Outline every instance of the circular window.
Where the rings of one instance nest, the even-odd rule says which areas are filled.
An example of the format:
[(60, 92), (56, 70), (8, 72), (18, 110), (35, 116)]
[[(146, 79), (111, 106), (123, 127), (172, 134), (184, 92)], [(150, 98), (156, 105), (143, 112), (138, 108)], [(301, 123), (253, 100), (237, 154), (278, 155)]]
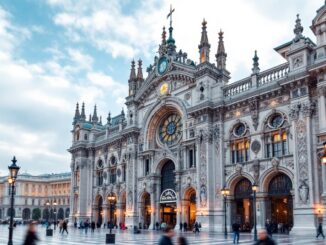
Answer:
[(111, 165), (115, 165), (117, 161), (115, 156), (112, 156), (110, 159), (110, 161)]
[(246, 131), (246, 128), (244, 124), (242, 123), (238, 124), (234, 129), (234, 135), (238, 137), (240, 137), (244, 135)]
[(282, 126), (284, 120), (282, 116), (283, 115), (277, 114), (273, 116), (272, 116), (270, 120), (270, 126), (273, 128), (277, 128), (281, 126)]
[(160, 140), (163, 144), (172, 145), (176, 143), (181, 137), (182, 133), (181, 130), (182, 126), (181, 117), (177, 114), (173, 114), (169, 116), (164, 120), (163, 120), (159, 128), (159, 136)]

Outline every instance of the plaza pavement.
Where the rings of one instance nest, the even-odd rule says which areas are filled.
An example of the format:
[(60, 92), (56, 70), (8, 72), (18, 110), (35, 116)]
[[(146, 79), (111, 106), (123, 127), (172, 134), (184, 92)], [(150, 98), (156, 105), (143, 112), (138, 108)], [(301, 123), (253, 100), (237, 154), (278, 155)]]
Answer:
[[(53, 237), (45, 237), (45, 227), (39, 226), (38, 229), (38, 234), (41, 240), (38, 244), (41, 245), (61, 245), (68, 244), (66, 245), (89, 244), (105, 244), (105, 234), (109, 232), (107, 229), (99, 229), (92, 233), (88, 229), (88, 234), (85, 234), (84, 230), (70, 228), (68, 235), (64, 234), (65, 235), (60, 234), (58, 229), (55, 231)], [(158, 244), (158, 241), (162, 233), (159, 231), (144, 231), (140, 234), (133, 234), (129, 231), (119, 231), (113, 230), (116, 234), (116, 244), (121, 245), (129, 244), (146, 245)], [(220, 233), (202, 232), (196, 235), (191, 232), (182, 232), (183, 236), (187, 237), (189, 244), (197, 244), (204, 245), (217, 244), (215, 245), (224, 244), (233, 244), (232, 237), (230, 233), (227, 242), (224, 238), (224, 234)], [(313, 234), (307, 234), (300, 236), (274, 235), (274, 238), (277, 242), (277, 244), (300, 244), (304, 245), (317, 244), (326, 244), (326, 240), (321, 239), (320, 237), (318, 241)], [(26, 231), (27, 226), (19, 225), (14, 229), (13, 244), (16, 245), (21, 245)], [(0, 244), (3, 245), (7, 244), (8, 238), (8, 225), (0, 225)], [(240, 244), (253, 244), (251, 234), (240, 234)], [(180, 231), (177, 231), (176, 236), (180, 235)]]

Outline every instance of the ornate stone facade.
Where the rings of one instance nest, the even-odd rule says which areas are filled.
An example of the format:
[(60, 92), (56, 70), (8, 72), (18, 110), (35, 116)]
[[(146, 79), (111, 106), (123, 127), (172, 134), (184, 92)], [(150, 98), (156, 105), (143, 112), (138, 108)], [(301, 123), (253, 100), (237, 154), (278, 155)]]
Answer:
[[(257, 214), (258, 226), (263, 227), (266, 219), (279, 223), (285, 223), (294, 231), (313, 227), (316, 222), (315, 207), (325, 202), (326, 190), (324, 165), (321, 175), (318, 170), (320, 162), (318, 154), (326, 137), (325, 97), (326, 79), (326, 45), (324, 41), (326, 6), (319, 9), (311, 27), (316, 36), (317, 44), (304, 36), (300, 18), (297, 16), (293, 39), (274, 49), (285, 59), (285, 63), (265, 71), (260, 71), (258, 53), (254, 55), (252, 73), (241, 81), (229, 82), (230, 74), (226, 68), (226, 52), (224, 48), (223, 33), (219, 35), (216, 63), (209, 61), (210, 46), (207, 34), (207, 22), (203, 21), (198, 64), (188, 58), (186, 53), (177, 50), (171, 25), (168, 39), (164, 28), (158, 55), (147, 69), (148, 77), (143, 79), (142, 61), (138, 61), (137, 73), (133, 60), (129, 80), (129, 95), (126, 99), (127, 112), (114, 117), (109, 114), (105, 125), (98, 119), (96, 107), (90, 120), (86, 120), (84, 103), (80, 111), (77, 103), (72, 132), (73, 143), (69, 151), (72, 155), (71, 169), (73, 173), (71, 200), (71, 218), (77, 220), (92, 219), (105, 224), (112, 218), (112, 222), (151, 228), (157, 222), (176, 224), (183, 222), (191, 224), (196, 220), (201, 222), (203, 229), (221, 231), (223, 226), (223, 206), (220, 191), (223, 186), (230, 189), (229, 203), (227, 212), (229, 225), (236, 220), (245, 225), (243, 229), (252, 229), (252, 184), (258, 185)], [(109, 198), (113, 196), (113, 212)]]

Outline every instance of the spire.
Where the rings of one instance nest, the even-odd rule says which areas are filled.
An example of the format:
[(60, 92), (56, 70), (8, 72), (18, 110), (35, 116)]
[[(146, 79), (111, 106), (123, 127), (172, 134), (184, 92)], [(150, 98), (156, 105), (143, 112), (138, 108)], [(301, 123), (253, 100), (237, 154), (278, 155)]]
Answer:
[(200, 63), (209, 62), (209, 56), (210, 46), (207, 35), (207, 23), (205, 19), (203, 19), (202, 26), (201, 40), (199, 46), (198, 45), (200, 56)]
[(100, 120), (99, 124), (102, 125), (102, 116), (100, 116)]
[(252, 73), (255, 74), (259, 73), (260, 69), (259, 67), (259, 63), (258, 60), (259, 62), (259, 57), (257, 55), (257, 50), (255, 50), (255, 54), (253, 58), (253, 64)]
[(75, 115), (73, 120), (73, 124), (74, 124), (80, 119), (79, 104), (78, 103), (76, 104)]
[(304, 29), (301, 24), (301, 19), (299, 18), (299, 14), (297, 14), (297, 17), (295, 27), (293, 31), (294, 31), (295, 37), (293, 40), (293, 42), (298, 42), (299, 40), (303, 38), (302, 32), (303, 34), (303, 29)]
[(92, 118), (92, 123), (98, 123), (97, 108), (95, 104), (94, 109), (94, 110)]
[(166, 45), (166, 35), (165, 26), (163, 26), (162, 37), (162, 43), (160, 44), (165, 45)]
[(166, 33), (165, 28), (163, 25), (162, 40), (162, 41), (160, 45), (159, 46), (159, 54), (162, 55), (166, 54), (166, 48), (167, 50), (166, 43), (167, 43), (166, 40)]
[(226, 60), (227, 54), (226, 54), (224, 45), (223, 36), (224, 33), (220, 29), (219, 36), (218, 47), (216, 55), (215, 54), (217, 64), (217, 68), (220, 69), (226, 69)]
[(142, 61), (140, 58), (138, 61), (137, 79), (138, 80), (143, 80), (142, 65)]
[(85, 109), (85, 105), (83, 101), (82, 106), (80, 118), (80, 120), (84, 122), (86, 120)]
[(107, 124), (110, 125), (111, 125), (111, 114), (109, 111), (107, 119)]
[(121, 122), (122, 123), (125, 119), (125, 115), (124, 108), (122, 108), (121, 115), (120, 123)]
[(131, 65), (131, 69), (130, 73), (129, 82), (134, 81), (136, 78), (135, 66), (135, 62), (136, 61), (132, 60)]

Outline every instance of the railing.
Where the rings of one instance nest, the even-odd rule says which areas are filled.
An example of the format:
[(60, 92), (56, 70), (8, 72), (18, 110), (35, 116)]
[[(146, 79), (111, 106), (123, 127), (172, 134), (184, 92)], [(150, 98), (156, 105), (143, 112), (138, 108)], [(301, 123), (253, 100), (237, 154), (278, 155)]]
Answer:
[(231, 97), (237, 94), (239, 94), (250, 89), (252, 86), (252, 82), (251, 77), (250, 77), (242, 80), (233, 84), (228, 85), (225, 89), (224, 92), (224, 97)]
[(274, 67), (268, 70), (259, 73), (258, 83), (258, 87), (263, 86), (263, 85), (286, 77), (289, 71), (289, 66), (287, 62), (276, 67)]
[(258, 78), (257, 85), (252, 83), (253, 82), (252, 77), (248, 77), (236, 82), (230, 84), (224, 87), (224, 97), (231, 97), (249, 90), (254, 87), (260, 87), (265, 85), (266, 84), (274, 82), (284, 78), (287, 77), (289, 70), (289, 65), (287, 62), (276, 67), (274, 67), (268, 70), (258, 73)]

